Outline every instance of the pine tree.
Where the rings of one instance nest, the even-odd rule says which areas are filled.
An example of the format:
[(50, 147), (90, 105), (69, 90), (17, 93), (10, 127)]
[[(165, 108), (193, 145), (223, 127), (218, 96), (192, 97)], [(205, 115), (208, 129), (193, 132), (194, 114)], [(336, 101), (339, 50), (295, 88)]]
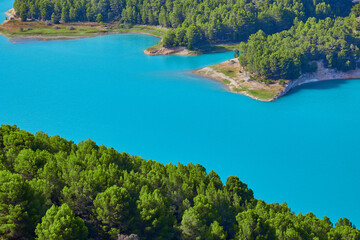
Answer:
[(80, 217), (76, 217), (72, 211), (66, 203), (58, 207), (54, 205), (47, 211), (45, 216), (42, 218), (42, 222), (38, 224), (35, 231), (38, 240), (78, 240), (87, 239), (88, 234), (88, 230), (83, 221)]

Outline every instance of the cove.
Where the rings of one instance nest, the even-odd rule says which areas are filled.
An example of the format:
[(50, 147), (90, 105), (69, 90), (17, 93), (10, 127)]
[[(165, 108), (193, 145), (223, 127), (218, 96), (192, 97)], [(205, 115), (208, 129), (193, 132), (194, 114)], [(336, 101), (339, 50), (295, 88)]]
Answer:
[[(297, 213), (313, 212), (317, 217), (328, 216), (334, 222), (341, 217), (347, 217), (356, 225), (360, 224), (359, 160), (360, 112), (359, 80), (344, 80), (315, 83), (302, 86), (275, 102), (267, 103), (259, 102), (244, 96), (228, 92), (220, 83), (192, 75), (188, 71), (224, 61), (232, 57), (232, 53), (211, 54), (194, 57), (170, 56), (147, 56), (142, 53), (144, 49), (156, 43), (159, 39), (144, 35), (125, 34), (101, 36), (86, 39), (59, 41), (35, 41), (15, 44), (0, 35), (0, 60), (1, 94), (0, 123), (17, 125), (22, 129), (34, 132), (42, 130), (52, 135), (58, 135), (78, 142), (90, 138), (100, 144), (165, 163), (200, 163), (209, 171), (213, 168), (225, 182), (228, 175), (237, 175), (254, 190), (255, 196), (268, 202), (285, 202)], [(6, 11), (12, 4), (7, 1), (1, 1), (2, 11)]]

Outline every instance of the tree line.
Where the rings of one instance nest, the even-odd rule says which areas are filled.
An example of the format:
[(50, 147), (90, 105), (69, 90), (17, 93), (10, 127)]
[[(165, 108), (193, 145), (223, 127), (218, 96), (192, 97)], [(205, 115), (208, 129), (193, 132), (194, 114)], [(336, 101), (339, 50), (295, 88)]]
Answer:
[(158, 25), (172, 29), (164, 38), (165, 47), (178, 46), (186, 46), (191, 49), (200, 47), (204, 44), (222, 41), (232, 41), (237, 42), (246, 41), (251, 34), (255, 33), (260, 29), (269, 34), (289, 29), (292, 25), (295, 18), (305, 21), (309, 16), (323, 19), (327, 17), (346, 16), (349, 12), (352, 5), (351, 0), (261, 0), (200, 0), (196, 1), (190, 0), (15, 0), (14, 7), (18, 16), (25, 21), (29, 19), (50, 20), (54, 23), (85, 21), (111, 22), (118, 21), (123, 23), (136, 24)]
[(349, 239), (356, 240), (360, 239), (360, 232), (347, 218), (341, 218), (334, 226), (327, 217), (320, 219), (311, 213), (295, 215), (286, 204), (269, 204), (254, 198), (253, 191), (236, 176), (228, 176), (225, 185), (214, 171), (207, 172), (205, 168), (198, 164), (163, 164), (124, 153), (120, 153), (113, 149), (98, 145), (89, 139), (78, 144), (56, 136), (50, 136), (40, 131), (34, 135), (10, 125), (1, 125), (0, 132), (0, 239), (37, 239), (41, 240), (76, 239), (133, 239), (211, 239), (320, 239)]

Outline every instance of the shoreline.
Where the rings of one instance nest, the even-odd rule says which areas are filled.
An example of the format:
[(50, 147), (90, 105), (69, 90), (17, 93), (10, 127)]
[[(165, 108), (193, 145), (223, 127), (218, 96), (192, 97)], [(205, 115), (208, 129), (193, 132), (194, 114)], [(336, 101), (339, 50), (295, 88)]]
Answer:
[(360, 79), (360, 70), (359, 68), (345, 72), (342, 72), (335, 69), (325, 68), (323, 62), (321, 61), (317, 61), (318, 69), (315, 73), (305, 74), (301, 75), (298, 79), (290, 81), (288, 85), (286, 87), (284, 91), (274, 98), (274, 100), (276, 100), (281, 97), (285, 96), (288, 92), (297, 87), (308, 83), (318, 82), (325, 81), (339, 80)]
[[(162, 55), (171, 55), (190, 56), (195, 56), (200, 55), (195, 52), (189, 50), (185, 47), (183, 47), (179, 46), (181, 47), (177, 47), (169, 48), (161, 47), (157, 49), (152, 50), (153, 47), (150, 47), (144, 50), (144, 54), (151, 56)], [(155, 45), (154, 47), (156, 47)]]
[[(91, 22), (56, 24), (52, 24), (48, 26), (45, 25), (45, 21), (36, 21), (22, 22), (18, 19), (11, 17), (11, 21), (10, 18), (0, 25), (0, 35), (7, 37), (10, 41), (15, 43), (19, 42), (23, 39), (29, 39), (42, 41), (57, 40), (68, 40), (79, 39), (111, 34), (115, 34), (134, 33), (148, 35), (159, 38), (161, 40), (167, 29), (158, 26), (136, 25), (130, 28), (116, 28), (116, 24), (112, 23), (104, 24), (100, 24)], [(160, 42), (153, 46), (151, 46), (144, 50), (144, 54), (151, 56), (160, 55), (198, 56), (202, 54), (223, 52), (232, 50), (231, 48), (232, 44), (226, 45), (215, 45), (211, 48), (202, 52), (198, 51), (192, 51), (182, 46), (170, 48), (166, 48), (161, 46)], [(76, 30), (65, 30), (69, 27), (74, 27)], [(14, 13), (9, 13), (9, 16), (13, 16)], [(60, 29), (54, 29), (55, 26)], [(11, 12), (12, 9), (8, 11)]]
[[(214, 65), (191, 71), (193, 74), (217, 81), (223, 84), (229, 92), (244, 95), (259, 101), (268, 102), (274, 101), (284, 96), (295, 87), (308, 83), (322, 81), (360, 78), (360, 69), (356, 69), (348, 72), (341, 72), (334, 69), (325, 68), (322, 62), (317, 62), (318, 68), (317, 72), (304, 74), (297, 79), (293, 80), (283, 80), (281, 85), (279, 80), (263, 83), (262, 79), (244, 71), (238, 62), (238, 59), (231, 59), (224, 62)], [(22, 42), (21, 40), (37, 40), (41, 41), (58, 40), (68, 40), (79, 39), (111, 34), (133, 33), (149, 35), (159, 38), (161, 40), (167, 29), (159, 26), (137, 25), (129, 28), (117, 28), (117, 25), (113, 23), (95, 23), (91, 22), (73, 23), (57, 24), (46, 25), (44, 21), (36, 21), (22, 22), (16, 17), (14, 8), (10, 8), (5, 14), (10, 18), (0, 25), (0, 34), (8, 38), (11, 42), (15, 43)], [(144, 54), (151, 56), (160, 55), (168, 55), (195, 56), (203, 54), (229, 51), (236, 49), (237, 43), (228, 43), (205, 46), (202, 51), (191, 51), (182, 46), (169, 48), (162, 47), (161, 42), (144, 50)], [(71, 31), (69, 27), (73, 28)]]
[(136, 32), (129, 31), (125, 32), (120, 32), (115, 31), (111, 32), (104, 32), (90, 33), (82, 35), (75, 35), (77, 34), (71, 35), (47, 35), (49, 36), (39, 34), (37, 35), (17, 35), (16, 37), (10, 36), (7, 35), (0, 32), (0, 35), (2, 35), (6, 37), (12, 42), (16, 43), (17, 41), (15, 40), (30, 40), (43, 41), (64, 40), (73, 40), (77, 39), (90, 38), (104, 35), (121, 34), (129, 34), (127, 33), (134, 34), (142, 34), (157, 37), (157, 36), (148, 33)]
[(160, 45), (156, 45), (148, 48), (143, 52), (147, 55), (153, 56), (158, 55), (169, 55), (190, 56), (198, 56), (204, 54), (217, 53), (233, 51), (238, 48), (239, 43), (229, 42), (225, 43), (214, 43), (206, 45), (201, 49), (193, 50), (189, 50), (187, 47), (181, 46), (167, 48)]
[(11, 40), (16, 39), (32, 39), (41, 41), (56, 40), (67, 40), (76, 39), (89, 38), (103, 35), (118, 34), (132, 33), (137, 34), (141, 34), (153, 36), (159, 38), (159, 36), (147, 32), (143, 32), (135, 30), (129, 29), (125, 30), (119, 29), (121, 30), (109, 31), (103, 31), (99, 30), (98, 32), (86, 33), (81, 33), (73, 32), (75, 33), (70, 33), (67, 35), (63, 34), (58, 34), (54, 35), (50, 34), (43, 34), (39, 33), (33, 34), (18, 34), (20, 33), (12, 34), (8, 34), (1, 31), (0, 30), (0, 35), (6, 37)]
[[(250, 80), (250, 74), (244, 73), (238, 75), (230, 81), (229, 77), (224, 74), (224, 69), (218, 68), (222, 66), (229, 63), (229, 61), (239, 62), (234, 59), (232, 59), (222, 63), (200, 69), (195, 70), (191, 71), (193, 74), (222, 83), (226, 88), (230, 92), (244, 95), (259, 101), (267, 102), (271, 102), (276, 100), (286, 95), (290, 91), (295, 88), (304, 84), (323, 81), (339, 80), (356, 79), (360, 79), (360, 68), (346, 72), (341, 72), (335, 69), (325, 68), (323, 63), (320, 61), (317, 62), (318, 66), (317, 72), (309, 74), (302, 74), (298, 79), (292, 80), (285, 80), (285, 84), (282, 86), (282, 90), (276, 94), (266, 99), (264, 98), (260, 98), (257, 96), (252, 94), (253, 92), (248, 93), (247, 89), (241, 89), (244, 91), (238, 91), (234, 85), (235, 83), (241, 86), (241, 82), (244, 85), (254, 80)], [(269, 86), (278, 84), (279, 83), (271, 84), (267, 85), (263, 83), (258, 83), (252, 86), (259, 88), (254, 90), (263, 91)]]
[(154, 36), (162, 39), (162, 36), (166, 33), (167, 29), (160, 26), (137, 25), (127, 28), (122, 28), (118, 27), (117, 23), (107, 23), (85, 22), (74, 22), (58, 24), (47, 24), (46, 21), (35, 20), (22, 22), (19, 18), (16, 17), (14, 8), (10, 8), (5, 14), (9, 19), (0, 24), (0, 34), (10, 39), (10, 41), (18, 39), (30, 39), (43, 41), (52, 40), (57, 40), (80, 39), (84, 38), (110, 34), (133, 33), (137, 33)]
[[(0, 34), (8, 38), (15, 43), (20, 42), (15, 40), (30, 39), (43, 41), (52, 40), (64, 40), (79, 39), (104, 35), (111, 34), (132, 33), (136, 33), (154, 36), (160, 39), (159, 43), (144, 50), (144, 54), (151, 56), (158, 55), (169, 55), (192, 56), (197, 56), (203, 54), (231, 51), (237, 48), (238, 43), (210, 44), (202, 49), (194, 51), (190, 50), (183, 46), (168, 48), (163, 47), (161, 44), (162, 39), (168, 29), (161, 26), (137, 25), (127, 28), (119, 28), (117, 23), (76, 22), (57, 24), (46, 24), (45, 21), (36, 20), (23, 22), (17, 17), (13, 7), (4, 13), (9, 17), (0, 26)], [(74, 30), (65, 30), (69, 27), (74, 27)]]

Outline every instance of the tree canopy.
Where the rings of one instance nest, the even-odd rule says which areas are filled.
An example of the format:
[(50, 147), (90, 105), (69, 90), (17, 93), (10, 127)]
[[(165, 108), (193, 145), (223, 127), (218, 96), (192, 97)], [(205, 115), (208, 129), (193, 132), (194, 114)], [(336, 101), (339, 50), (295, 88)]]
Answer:
[(303, 73), (316, 71), (317, 66), (315, 61), (323, 61), (325, 66), (329, 68), (335, 68), (342, 71), (354, 70), (357, 66), (357, 62), (360, 56), (360, 36), (357, 31), (360, 27), (359, 23), (356, 17), (353, 15), (346, 18), (342, 18), (318, 20), (315, 18), (311, 18), (304, 22), (295, 19), (294, 26), (287, 30), (271, 35), (267, 35), (261, 30), (255, 34), (251, 35), (247, 43), (241, 43), (240, 48), (241, 54), (239, 58), (239, 63), (249, 71), (271, 79), (294, 79), (298, 77)]
[(360, 240), (360, 232), (347, 218), (341, 218), (334, 226), (327, 217), (319, 219), (313, 213), (295, 215), (286, 204), (269, 204), (254, 198), (253, 191), (236, 176), (229, 176), (225, 185), (214, 171), (207, 172), (203, 166), (191, 163), (184, 165), (180, 163), (164, 165), (158, 162), (118, 152), (112, 148), (101, 146), (90, 140), (83, 141), (77, 144), (57, 136), (49, 136), (41, 131), (33, 135), (14, 126), (2, 125), (0, 129), (0, 239), (166, 239), (217, 239), (307, 239), (332, 240), (343, 239)]
[(352, 6), (351, 0), (247, 0), (202, 0), (196, 1), (186, 0), (72, 0), (15, 0), (14, 7), (18, 16), (24, 21), (30, 19), (52, 20), (52, 23), (85, 21), (96, 22), (110, 22), (117, 21), (125, 23), (135, 24), (158, 25), (172, 29), (166, 36), (164, 46), (186, 46), (191, 49), (199, 47), (203, 44), (222, 41), (246, 41), (251, 34), (255, 33), (259, 30), (263, 30), (267, 35), (291, 28), (295, 17), (305, 22), (308, 17), (315, 17), (321, 19), (328, 17), (347, 16)]

